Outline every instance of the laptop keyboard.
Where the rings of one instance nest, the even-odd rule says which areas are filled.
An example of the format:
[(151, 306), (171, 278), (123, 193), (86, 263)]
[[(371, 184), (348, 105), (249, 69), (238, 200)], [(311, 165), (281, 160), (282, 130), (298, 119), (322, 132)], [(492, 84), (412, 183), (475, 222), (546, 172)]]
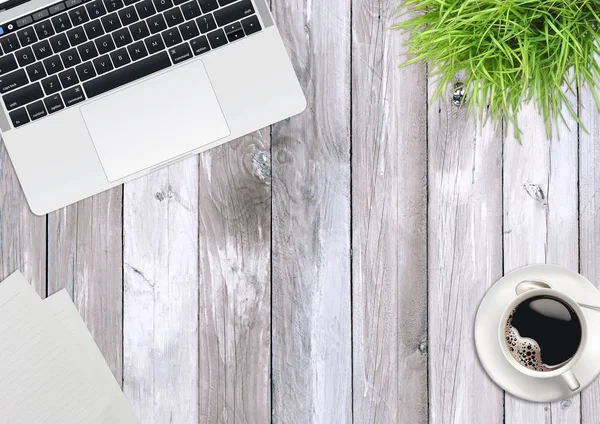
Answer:
[(0, 93), (15, 128), (114, 89), (257, 32), (262, 29), (251, 0), (66, 0), (16, 20), (16, 31), (0, 37)]

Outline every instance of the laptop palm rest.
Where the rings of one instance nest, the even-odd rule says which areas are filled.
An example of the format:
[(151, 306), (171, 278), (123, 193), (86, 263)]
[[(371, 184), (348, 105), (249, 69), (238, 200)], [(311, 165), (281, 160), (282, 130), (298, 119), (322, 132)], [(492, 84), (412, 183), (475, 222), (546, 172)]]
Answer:
[(230, 135), (229, 129), (203, 64), (199, 59), (188, 64), (103, 97), (82, 107), (81, 112), (102, 164), (108, 180), (113, 182), (148, 168), (170, 160)]

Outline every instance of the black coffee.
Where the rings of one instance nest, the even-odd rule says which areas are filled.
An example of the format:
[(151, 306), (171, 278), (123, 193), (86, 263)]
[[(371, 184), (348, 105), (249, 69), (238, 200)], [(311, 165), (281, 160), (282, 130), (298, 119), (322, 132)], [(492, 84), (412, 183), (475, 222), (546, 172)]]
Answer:
[(526, 300), (517, 306), (511, 313), (507, 321), (505, 332), (507, 346), (513, 357), (522, 365), (534, 371), (551, 371), (567, 363), (577, 353), (582, 337), (582, 329), (580, 321), (574, 310), (565, 302), (557, 298), (549, 296), (537, 296)]

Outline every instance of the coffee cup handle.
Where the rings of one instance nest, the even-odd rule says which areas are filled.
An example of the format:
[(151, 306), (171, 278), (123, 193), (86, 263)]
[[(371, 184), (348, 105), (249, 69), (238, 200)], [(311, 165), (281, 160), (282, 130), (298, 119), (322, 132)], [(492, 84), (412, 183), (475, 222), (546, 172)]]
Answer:
[(580, 383), (571, 370), (568, 370), (568, 371), (562, 374), (561, 376), (566, 383), (570, 389), (571, 391), (575, 391), (579, 389), (580, 387)]
[(517, 285), (515, 289), (517, 295), (520, 295), (528, 291), (536, 289), (551, 289), (552, 287), (546, 282), (542, 280), (524, 280)]

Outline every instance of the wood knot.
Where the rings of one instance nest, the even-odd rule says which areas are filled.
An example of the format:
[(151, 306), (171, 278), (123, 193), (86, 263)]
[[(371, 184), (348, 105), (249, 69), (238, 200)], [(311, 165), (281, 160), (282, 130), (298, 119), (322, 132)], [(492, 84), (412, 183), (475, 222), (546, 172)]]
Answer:
[(452, 103), (457, 107), (461, 107), (464, 103), (466, 100), (465, 86), (464, 83), (460, 82), (456, 82), (454, 87), (452, 99)]

